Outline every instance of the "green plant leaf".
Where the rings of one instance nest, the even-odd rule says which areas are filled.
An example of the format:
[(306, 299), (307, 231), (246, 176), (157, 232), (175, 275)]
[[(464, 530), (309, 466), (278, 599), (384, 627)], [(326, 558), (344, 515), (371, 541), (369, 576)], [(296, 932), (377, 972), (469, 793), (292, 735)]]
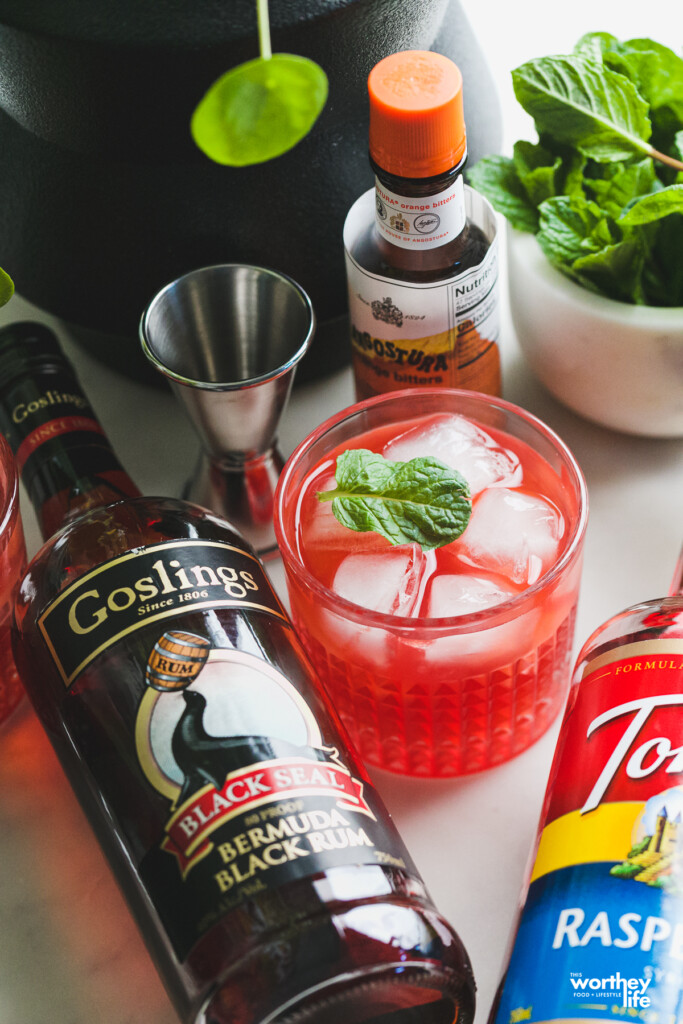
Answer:
[(610, 63), (622, 74), (626, 73), (631, 78), (639, 92), (655, 112), (666, 106), (673, 112), (679, 123), (683, 123), (683, 59), (669, 48), (651, 39), (639, 37), (616, 45), (615, 52), (606, 55)]
[(539, 243), (550, 262), (583, 287), (621, 301), (645, 302), (642, 278), (647, 249), (646, 240), (641, 231), (623, 231), (595, 202), (579, 197), (557, 197), (546, 202), (540, 207), (541, 226), (538, 236)]
[(674, 148), (674, 155), (679, 159), (683, 159), (683, 129), (677, 132), (674, 137), (673, 150)]
[(617, 220), (621, 214), (623, 209), (637, 197), (642, 196), (662, 187), (655, 175), (653, 162), (649, 157), (632, 164), (618, 164), (604, 165), (612, 172), (601, 178), (585, 178), (585, 184), (601, 207)]
[(539, 133), (545, 132), (560, 142), (574, 146), (587, 156), (599, 161), (626, 160), (640, 153), (650, 154), (649, 139), (651, 132), (647, 103), (638, 93), (631, 82), (594, 61), (572, 56), (559, 56), (530, 61), (513, 71), (513, 84), (516, 97), (522, 106), (534, 119)]
[(604, 32), (594, 32), (584, 34), (578, 41), (574, 48), (574, 55), (598, 62), (602, 61), (605, 54), (617, 49), (619, 45), (619, 40), (611, 34)]
[(576, 195), (584, 195), (584, 176), (587, 160), (583, 153), (567, 151), (562, 154), (562, 165), (558, 193), (569, 196)]
[(680, 241), (683, 236), (683, 214), (673, 214), (656, 223), (656, 238), (650, 249), (649, 259), (645, 266), (643, 278), (645, 287), (647, 304), (668, 307), (683, 306), (683, 248)]
[(642, 278), (646, 254), (646, 246), (643, 238), (637, 234), (633, 233), (618, 242), (607, 245), (597, 251), (578, 258), (572, 265), (572, 274), (581, 284), (616, 300), (642, 304), (646, 301)]
[(657, 221), (672, 214), (683, 213), (683, 184), (675, 184), (661, 189), (648, 195), (635, 199), (629, 207), (619, 218), (619, 224), (623, 226), (641, 225)]
[[(604, 224), (605, 215), (596, 203), (583, 197), (555, 197), (542, 204), (539, 210), (540, 218), (540, 226), (537, 239), (546, 256), (557, 266), (570, 269), (575, 260), (592, 252), (597, 252), (606, 245)], [(614, 240), (607, 228), (607, 244), (611, 244)]]
[(332, 511), (341, 524), (357, 532), (378, 532), (393, 544), (419, 543), (425, 550), (441, 547), (456, 539), (465, 529), (471, 513), (471, 502), (468, 485), (462, 476), (435, 457), (419, 457), (406, 462), (392, 462), (365, 448), (344, 451), (336, 461), (336, 490), (317, 493), (319, 501), (332, 501)]
[(516, 230), (535, 233), (538, 227), (538, 215), (519, 179), (513, 159), (501, 156), (488, 156), (480, 159), (469, 171), (467, 175), (468, 182), (478, 191), (486, 197), (497, 212), (501, 213)]
[(14, 293), (14, 284), (12, 280), (6, 272), (0, 268), (0, 306), (5, 304), (10, 300)]
[(536, 207), (545, 200), (557, 194), (556, 177), (562, 166), (562, 161), (560, 157), (553, 154), (540, 144), (535, 144), (525, 141), (518, 141), (513, 148), (513, 161), (517, 175), (531, 203)]
[(216, 163), (233, 166), (245, 166), (263, 162), (281, 155), (293, 147), (310, 131), (326, 102), (328, 90), (327, 76), (319, 65), (304, 57), (287, 54), (275, 54), (266, 59), (260, 57), (229, 70), (212, 85), (194, 111), (191, 122), (192, 135), (199, 148)]

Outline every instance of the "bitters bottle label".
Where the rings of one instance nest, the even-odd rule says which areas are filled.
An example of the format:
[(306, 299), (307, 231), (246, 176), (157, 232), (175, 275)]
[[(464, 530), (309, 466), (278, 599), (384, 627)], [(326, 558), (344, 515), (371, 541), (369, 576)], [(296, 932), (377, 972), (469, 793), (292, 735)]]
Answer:
[(673, 1024), (683, 1018), (683, 646), (683, 640), (643, 640), (611, 650), (590, 662), (565, 720), (551, 776), (553, 783), (546, 798), (546, 811), (529, 890), (496, 1017), (497, 1024), (561, 1020), (635, 1018), (650, 1024)]
[(465, 203), (463, 175), (458, 175), (450, 187), (433, 196), (414, 198), (399, 195), (386, 188), (376, 178), (375, 193), (375, 223), (381, 235), (394, 244), (402, 248), (417, 250), (431, 249), (446, 244), (460, 235), (465, 226), (467, 217)]
[(366, 271), (352, 256), (353, 242), (362, 226), (367, 224), (375, 194), (373, 189), (360, 197), (349, 213), (344, 232), (354, 374), (362, 397), (401, 388), (421, 386), (451, 386), (498, 394), (500, 389), (500, 358), (498, 344), (500, 321), (498, 293), (498, 243), (494, 224), (487, 223), (478, 194), (466, 189), (469, 205), (475, 205), (480, 219), (472, 218), (493, 238), (482, 264), (451, 278), (425, 283), (401, 282)]

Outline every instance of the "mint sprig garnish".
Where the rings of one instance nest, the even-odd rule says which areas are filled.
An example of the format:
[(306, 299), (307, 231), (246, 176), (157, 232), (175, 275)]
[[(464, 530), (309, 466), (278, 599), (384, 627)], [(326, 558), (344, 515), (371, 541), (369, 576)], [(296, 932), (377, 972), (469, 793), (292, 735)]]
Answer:
[(441, 547), (458, 538), (467, 526), (471, 512), (471, 499), (468, 485), (463, 476), (434, 456), (417, 457), (407, 462), (393, 462), (365, 448), (344, 451), (337, 459), (334, 490), (316, 493), (319, 501), (332, 501), (332, 511), (341, 524), (357, 532), (377, 531), (394, 545), (416, 542), (425, 550)]

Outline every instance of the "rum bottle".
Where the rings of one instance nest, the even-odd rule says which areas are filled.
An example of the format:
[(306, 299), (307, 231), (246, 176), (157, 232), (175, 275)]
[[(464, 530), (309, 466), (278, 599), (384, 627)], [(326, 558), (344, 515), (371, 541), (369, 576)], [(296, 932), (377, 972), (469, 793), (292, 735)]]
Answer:
[(683, 553), (668, 597), (630, 607), (597, 629), (580, 652), (547, 788), (535, 860), (507, 971), (491, 1019), (499, 1024), (527, 1021), (637, 1020), (673, 1024), (683, 1018), (683, 646)]
[(500, 377), (497, 241), (495, 215), (484, 198), (464, 185), (463, 173), (467, 156), (461, 73), (454, 63), (441, 54), (428, 51), (406, 51), (386, 57), (373, 68), (368, 79), (370, 106), (369, 149), (376, 187), (359, 198), (349, 212), (344, 228), (353, 364), (358, 399), (398, 389), (419, 386), (451, 386), (500, 395)]
[(335, 1021), (425, 1024), (473, 1020), (474, 985), (468, 957), (457, 936), (435, 909), (411, 860), (318, 682), (257, 557), (230, 524), (198, 506), (167, 498), (141, 498), (117, 461), (73, 372), (49, 332), (36, 324), (17, 324), (0, 331), (0, 423), (19, 457), (23, 478), (46, 537), (63, 524), (32, 561), (20, 589), (16, 612), (15, 651), (27, 692), (117, 878), (182, 1022), (240, 1024)]

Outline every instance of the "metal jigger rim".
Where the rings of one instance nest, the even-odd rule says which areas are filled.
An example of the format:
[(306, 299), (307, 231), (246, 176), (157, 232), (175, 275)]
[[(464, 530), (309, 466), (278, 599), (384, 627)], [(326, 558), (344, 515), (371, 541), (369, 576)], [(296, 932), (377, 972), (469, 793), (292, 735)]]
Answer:
[[(306, 353), (312, 341), (316, 327), (316, 320), (313, 306), (309, 295), (301, 285), (288, 275), (283, 272), (259, 265), (239, 263), (222, 263), (200, 267), (181, 275), (161, 288), (144, 309), (140, 320), (139, 337), (144, 354), (151, 364), (165, 377), (182, 385), (217, 392), (237, 391), (256, 386), (276, 379), (291, 371)], [(187, 377), (173, 370), (159, 359), (148, 340), (147, 323), (152, 310), (170, 290), (185, 280), (206, 271), (221, 270), (227, 268), (237, 268), (269, 274), (289, 284), (299, 294), (309, 315), (308, 329), (297, 351), (283, 364), (258, 376), (238, 381), (214, 382)]]

